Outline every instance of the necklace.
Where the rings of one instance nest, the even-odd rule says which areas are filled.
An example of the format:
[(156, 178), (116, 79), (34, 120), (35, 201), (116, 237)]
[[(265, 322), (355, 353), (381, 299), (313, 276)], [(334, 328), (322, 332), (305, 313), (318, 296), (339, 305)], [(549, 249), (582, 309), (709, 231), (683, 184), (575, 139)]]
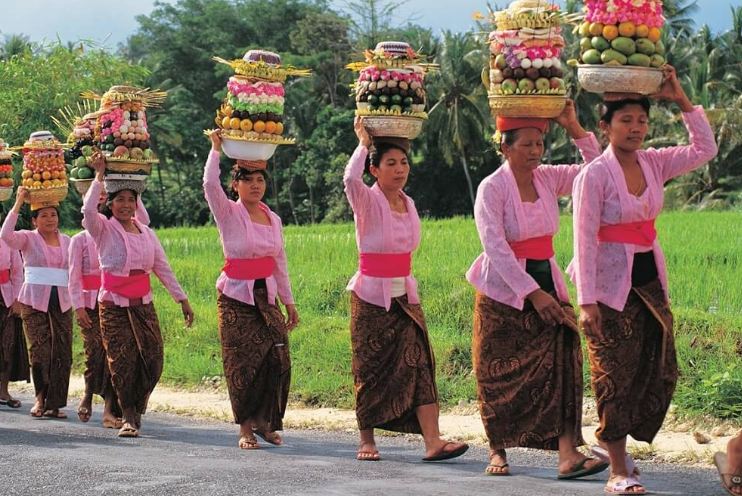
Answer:
[(640, 174), (640, 181), (639, 181), (637, 189), (633, 191), (630, 188), (629, 191), (633, 196), (638, 197), (640, 196), (643, 191), (645, 187), (645, 183), (644, 179), (643, 174)]

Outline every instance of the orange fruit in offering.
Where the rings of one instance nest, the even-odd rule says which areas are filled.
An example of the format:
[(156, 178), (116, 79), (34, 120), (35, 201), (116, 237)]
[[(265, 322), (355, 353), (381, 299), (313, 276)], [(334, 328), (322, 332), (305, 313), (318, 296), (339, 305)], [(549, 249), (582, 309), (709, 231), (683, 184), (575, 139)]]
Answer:
[(47, 180), (51, 179), (51, 173), (48, 171), (44, 171), (42, 174), (42, 178), (45, 180)]
[(605, 25), (603, 28), (602, 35), (606, 40), (610, 41), (618, 37), (619, 33), (618, 27), (615, 25)]
[(265, 128), (265, 132), (270, 134), (274, 134), (276, 130), (276, 123), (273, 121), (267, 121), (266, 124)]
[(27, 169), (22, 171), (22, 178), (26, 179), (31, 177), (33, 173), (29, 170)]
[(600, 36), (602, 33), (604, 26), (602, 23), (597, 23), (593, 22), (595, 23), (590, 24), (589, 31), (589, 33), (593, 36)]
[(32, 185), (33, 188), (40, 188), (42, 184), (40, 181), (37, 180), (33, 182)]
[(648, 37), (649, 32), (649, 28), (646, 24), (641, 24), (636, 27), (636, 34), (635, 32), (636, 37), (640, 38), (644, 38)]
[(636, 25), (632, 22), (623, 22), (619, 24), (618, 29), (620, 35), (626, 37), (633, 37), (636, 32)]
[(230, 128), (236, 130), (240, 129), (240, 119), (235, 117), (230, 119)]
[(41, 183), (43, 188), (51, 188), (53, 185), (52, 181), (50, 180), (45, 180)]
[(282, 134), (284, 130), (284, 126), (283, 123), (279, 122), (277, 124), (276, 122), (276, 127), (275, 134), (280, 135)]
[(242, 119), (240, 122), (240, 129), (245, 132), (248, 132), (252, 130), (253, 126), (253, 122), (249, 119)]
[(36, 181), (40, 181), (41, 179), (41, 174), (37, 173), (33, 173), (32, 176), (33, 180)]
[(4, 178), (0, 179), (0, 186), (5, 187), (13, 186), (12, 185), (12, 180), (8, 178)]
[(661, 32), (659, 28), (655, 27), (653, 27), (649, 29), (648, 36), (647, 36), (649, 40), (655, 43), (660, 40), (661, 36)]
[(221, 123), (220, 124), (223, 129), (229, 129), (230, 127), (230, 117), (228, 116), (226, 116), (221, 119)]
[(266, 123), (263, 121), (258, 120), (254, 122), (253, 126), (253, 130), (258, 133), (261, 133), (265, 131), (266, 127)]

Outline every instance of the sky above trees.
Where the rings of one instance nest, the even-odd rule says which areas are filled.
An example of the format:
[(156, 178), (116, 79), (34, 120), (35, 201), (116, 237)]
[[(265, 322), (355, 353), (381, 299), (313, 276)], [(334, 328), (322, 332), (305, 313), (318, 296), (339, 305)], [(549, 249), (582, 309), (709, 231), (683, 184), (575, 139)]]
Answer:
[[(24, 34), (34, 41), (56, 41), (57, 36), (64, 42), (88, 39), (104, 44), (110, 48), (115, 48), (137, 29), (136, 16), (150, 13), (156, 0), (129, 0), (115, 8), (101, 8), (101, 2), (92, 0), (66, 0), (62, 2), (46, 0), (22, 0), (4, 6), (0, 34)], [(407, 20), (436, 30), (449, 29), (453, 31), (465, 31), (473, 27), (472, 14), (477, 11), (486, 12), (487, 0), (407, 0), (397, 10), (398, 24), (405, 24)], [(696, 0), (699, 8), (696, 16), (697, 27), (706, 22), (714, 32), (722, 32), (731, 28), (730, 5), (737, 4), (739, 0)], [(333, 7), (340, 10), (347, 3), (343, 0), (331, 0)], [(493, 0), (492, 5), (506, 6), (509, 1)], [(175, 3), (177, 0), (159, 0), (164, 3)], [(563, 0), (556, 2), (563, 4)]]

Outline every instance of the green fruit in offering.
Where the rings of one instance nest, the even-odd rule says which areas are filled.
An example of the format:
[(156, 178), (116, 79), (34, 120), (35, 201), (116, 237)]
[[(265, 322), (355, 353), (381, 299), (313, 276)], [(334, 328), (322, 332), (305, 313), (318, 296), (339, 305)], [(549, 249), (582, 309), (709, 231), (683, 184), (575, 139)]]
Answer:
[(592, 42), (591, 38), (587, 37), (585, 37), (580, 39), (580, 48), (583, 52), (593, 48)]
[(658, 40), (655, 44), (655, 53), (665, 56), (666, 50), (664, 44), (661, 40)]
[(612, 64), (626, 65), (628, 61), (627, 57), (622, 53), (616, 50), (609, 49), (601, 53), (600, 57), (603, 63), (605, 64), (614, 63)]
[(71, 178), (77, 179), (79, 170), (77, 167), (73, 167), (70, 171), (69, 175), (70, 175)]
[(143, 158), (146, 160), (155, 159), (156, 157), (154, 152), (150, 149), (145, 149), (143, 153)]
[(585, 22), (581, 23), (578, 29), (579, 34), (584, 37), (585, 37), (589, 36), (590, 32), (589, 31), (590, 26), (590, 22)]
[(582, 56), (583, 62), (587, 64), (601, 64), (601, 54), (598, 50), (594, 49), (590, 49), (585, 52)]
[(601, 52), (607, 49), (611, 46), (608, 41), (604, 38), (600, 36), (596, 36), (591, 39), (591, 44), (593, 48)]
[(390, 99), (391, 98), (387, 95), (380, 95), (378, 100), (380, 104), (386, 105), (389, 103)]
[(80, 179), (89, 179), (93, 178), (94, 174), (93, 170), (88, 167), (80, 167), (77, 172), (77, 178)]
[(656, 50), (655, 44), (646, 38), (641, 38), (635, 41), (637, 52), (642, 54), (649, 55), (647, 56), (654, 54)]
[(616, 50), (628, 56), (634, 54), (636, 51), (636, 43), (631, 38), (625, 37), (619, 37), (614, 39), (611, 43), (611, 47)]
[(508, 66), (506, 58), (507, 57), (503, 54), (501, 53), (496, 56), (495, 61), (495, 66), (500, 69), (502, 69)]
[(649, 56), (642, 53), (636, 53), (628, 56), (628, 63), (629, 65), (646, 67), (650, 67), (651, 60)]
[(376, 95), (370, 94), (369, 94), (367, 98), (368, 103), (371, 105), (377, 105), (378, 103), (378, 98)]
[(83, 156), (76, 158), (75, 161), (74, 160), (73, 165), (77, 167), (86, 166), (87, 164), (87, 159)]
[(665, 58), (661, 55), (656, 53), (651, 56), (650, 63), (651, 67), (659, 68), (660, 67), (665, 64)]
[(391, 96), (391, 103), (395, 105), (397, 105), (401, 104), (402, 100), (402, 98), (400, 95), (396, 94)]
[(81, 149), (83, 156), (88, 157), (92, 156), (93, 152), (93, 147), (89, 145), (84, 145)]
[(409, 106), (413, 104), (414, 103), (414, 99), (413, 98), (408, 96), (403, 99), (403, 105), (405, 106)]

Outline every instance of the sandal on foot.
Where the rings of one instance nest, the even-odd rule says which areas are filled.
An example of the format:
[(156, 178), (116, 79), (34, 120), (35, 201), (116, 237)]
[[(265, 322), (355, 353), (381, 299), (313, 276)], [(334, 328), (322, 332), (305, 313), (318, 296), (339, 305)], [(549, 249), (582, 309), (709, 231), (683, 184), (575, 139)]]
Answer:
[[(609, 467), (609, 463), (595, 458), (585, 457), (585, 458), (573, 465), (569, 471), (565, 473), (559, 473), (557, 478), (560, 480), (569, 480), (583, 477), (599, 473), (605, 470)], [(588, 468), (586, 465), (590, 461), (594, 461), (598, 462)]]
[(118, 437), (127, 438), (134, 438), (139, 436), (138, 430), (132, 424), (128, 422), (124, 422), (120, 429), (118, 433)]
[[(641, 473), (636, 465), (632, 456), (628, 453), (626, 453), (625, 458), (625, 464), (630, 475), (639, 482)], [(610, 457), (606, 449), (599, 446), (592, 446), (590, 449), (591, 454), (602, 461), (610, 465)]]
[(238, 445), (240, 449), (250, 450), (259, 449), (260, 447), (254, 435), (243, 435), (239, 438)]
[(729, 473), (728, 468), (727, 457), (726, 453), (718, 452), (714, 456), (714, 461), (721, 479), (722, 485), (726, 492), (733, 496), (739, 496), (740, 493), (736, 493), (731, 490), (734, 488), (742, 489), (742, 473), (736, 474)]
[(636, 478), (632, 477), (628, 477), (611, 483), (610, 479), (604, 490), (605, 494), (618, 495), (625, 495), (629, 496), (634, 495), (642, 495), (646, 494), (646, 490)]
[(34, 406), (30, 411), (29, 413), (32, 417), (37, 418), (42, 418), (43, 416), (44, 410), (43, 412), (43, 407), (38, 406)]
[(43, 416), (46, 417), (56, 419), (67, 419), (68, 417), (66, 413), (58, 409), (51, 409), (43, 412)]
[(359, 461), (380, 461), (381, 459), (380, 454), (378, 450), (363, 450), (359, 449), (357, 452), (356, 459)]
[(267, 432), (260, 430), (253, 430), (254, 434), (256, 435), (268, 443), (275, 446), (279, 446), (283, 444), (283, 441), (281, 437), (277, 432), (273, 431)]
[(111, 419), (106, 418), (102, 420), (102, 426), (105, 428), (116, 429), (120, 429), (123, 425), (124, 424), (123, 419), (119, 418)]
[(0, 405), (5, 405), (11, 408), (12, 408), (16, 409), (21, 407), (22, 406), (21, 401), (16, 399), (10, 398), (6, 399), (0, 399)]
[(81, 422), (86, 423), (90, 420), (91, 416), (91, 414), (90, 410), (86, 407), (79, 407), (77, 411), (77, 413), (78, 417)]
[[(464, 443), (446, 442), (441, 448), (432, 455), (424, 457), (421, 461), (429, 462), (446, 460), (458, 457), (464, 454), (469, 448), (468, 444)], [(449, 450), (445, 449), (450, 446), (458, 446)]]
[(509, 469), (509, 465), (506, 461), (506, 463), (502, 464), (489, 463), (485, 470), (485, 474), (491, 476), (511, 476)]

